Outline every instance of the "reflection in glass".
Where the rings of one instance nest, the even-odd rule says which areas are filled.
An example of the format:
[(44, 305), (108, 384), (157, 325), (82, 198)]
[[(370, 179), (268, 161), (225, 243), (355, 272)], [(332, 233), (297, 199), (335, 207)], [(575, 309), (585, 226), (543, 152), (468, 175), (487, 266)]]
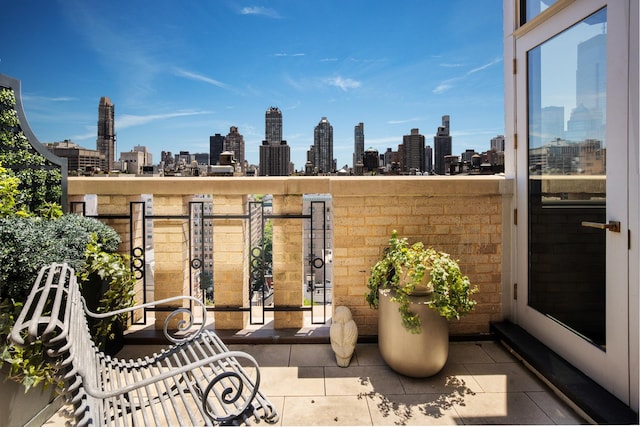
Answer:
[(521, 0), (521, 9), (525, 12), (522, 20), (521, 25), (531, 20), (541, 13), (556, 2), (558, 0)]
[(547, 316), (551, 317), (600, 347), (605, 346), (605, 234), (601, 230), (589, 229), (581, 226), (582, 221), (605, 222), (606, 206), (606, 9), (603, 9), (528, 52), (528, 136), (529, 172), (529, 305)]

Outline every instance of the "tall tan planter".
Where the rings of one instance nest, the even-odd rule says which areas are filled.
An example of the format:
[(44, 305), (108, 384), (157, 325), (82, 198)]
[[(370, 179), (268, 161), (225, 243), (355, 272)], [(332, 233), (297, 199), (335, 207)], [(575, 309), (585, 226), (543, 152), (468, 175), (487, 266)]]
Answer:
[(391, 301), (391, 291), (387, 289), (380, 289), (379, 294), (378, 342), (381, 355), (384, 361), (395, 371), (403, 375), (420, 378), (428, 377), (437, 374), (445, 365), (448, 357), (449, 339), (449, 332), (448, 321), (427, 305), (429, 296), (412, 296), (411, 311), (418, 314), (421, 320), (422, 328), (420, 333), (414, 334), (406, 330), (403, 326), (397, 303)]
[(63, 399), (55, 399), (57, 395), (55, 386), (50, 386), (45, 389), (41, 385), (32, 388), (26, 393), (22, 385), (7, 378), (4, 368), (0, 372), (0, 427), (37, 426), (44, 424), (61, 406)]

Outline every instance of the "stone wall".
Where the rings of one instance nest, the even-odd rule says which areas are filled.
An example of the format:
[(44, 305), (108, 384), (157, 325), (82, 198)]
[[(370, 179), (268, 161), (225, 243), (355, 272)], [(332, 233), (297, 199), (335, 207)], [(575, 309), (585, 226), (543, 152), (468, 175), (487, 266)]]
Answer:
[[(273, 194), (274, 214), (302, 214), (302, 194), (331, 194), (333, 209), (333, 270), (333, 304), (349, 306), (362, 335), (375, 335), (377, 331), (377, 311), (370, 308), (364, 298), (369, 270), (380, 256), (393, 230), (413, 242), (420, 240), (458, 259), (462, 270), (480, 290), (475, 296), (478, 303), (474, 312), (462, 319), (451, 321), (451, 335), (475, 335), (489, 332), (489, 322), (501, 319), (508, 310), (509, 260), (513, 182), (499, 177), (355, 177), (175, 178), (117, 178), (75, 177), (69, 179), (69, 195), (98, 194), (100, 202), (129, 200), (142, 194), (154, 194), (154, 199), (174, 200), (162, 210), (167, 214), (185, 212), (183, 206), (192, 194), (209, 194), (213, 196), (215, 212), (244, 213), (247, 194)], [(274, 223), (274, 280), (279, 286), (275, 294), (275, 304), (281, 306), (295, 306), (302, 303), (302, 227), (299, 220), (276, 219)], [(221, 248), (215, 243), (216, 304), (238, 306), (247, 300), (246, 288), (233, 281), (246, 283), (247, 265), (246, 249), (238, 248), (231, 255), (232, 242), (226, 242)], [(174, 278), (187, 274), (178, 272), (180, 265), (188, 270), (187, 251), (182, 250), (166, 264), (156, 259), (156, 280), (165, 273), (174, 277), (171, 291), (162, 285), (163, 296), (186, 291)], [(247, 316), (237, 312), (228, 314), (216, 312), (216, 328), (241, 328), (246, 325)], [(234, 242), (248, 231), (235, 219), (233, 224), (215, 222), (214, 241), (219, 242), (231, 230), (235, 235)], [(276, 312), (275, 328), (302, 327), (302, 313), (295, 312)], [(178, 238), (156, 236), (156, 241), (183, 247)]]
[(334, 214), (334, 305), (345, 305), (351, 308), (361, 334), (370, 335), (377, 333), (377, 312), (366, 305), (363, 296), (367, 291), (367, 279), (370, 268), (379, 258), (393, 231), (397, 230), (399, 236), (408, 238), (410, 243), (421, 241), (458, 259), (462, 270), (479, 289), (475, 297), (478, 303), (473, 313), (450, 324), (451, 333), (457, 335), (489, 333), (489, 322), (500, 319), (502, 315), (503, 263), (503, 194), (506, 190), (500, 184), (449, 178), (449, 182), (433, 182), (424, 178), (420, 180), (382, 181), (350, 183), (336, 181), (332, 187)]

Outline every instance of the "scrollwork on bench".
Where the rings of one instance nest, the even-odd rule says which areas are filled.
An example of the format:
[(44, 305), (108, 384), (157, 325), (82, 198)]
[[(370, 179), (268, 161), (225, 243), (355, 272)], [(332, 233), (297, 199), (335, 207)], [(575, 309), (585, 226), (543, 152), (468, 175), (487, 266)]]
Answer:
[[(245, 352), (230, 351), (214, 332), (204, 329), (205, 321), (193, 332), (193, 311), (186, 307), (179, 307), (165, 320), (164, 333), (173, 344), (161, 352), (141, 359), (127, 361), (105, 355), (97, 349), (90, 336), (86, 316), (100, 319), (162, 304), (170, 304), (180, 300), (203, 306), (202, 302), (192, 297), (176, 297), (108, 313), (91, 313), (86, 310), (73, 270), (67, 264), (52, 264), (42, 269), (10, 335), (16, 345), (26, 346), (33, 342), (42, 341), (51, 357), (60, 356), (58, 375), (63, 382), (67, 399), (74, 405), (76, 425), (208, 425), (246, 422), (251, 415), (271, 423), (277, 422), (279, 417), (271, 402), (260, 392), (260, 370), (254, 358)], [(177, 336), (171, 336), (168, 325), (175, 315), (187, 316), (177, 322)]]

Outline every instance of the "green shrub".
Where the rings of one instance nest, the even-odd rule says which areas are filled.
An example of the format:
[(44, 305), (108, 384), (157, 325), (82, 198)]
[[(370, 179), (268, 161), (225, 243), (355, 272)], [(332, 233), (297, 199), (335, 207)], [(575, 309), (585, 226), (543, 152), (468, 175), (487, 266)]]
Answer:
[[(87, 246), (84, 254), (85, 260), (82, 267), (76, 271), (85, 301), (89, 310), (99, 313), (111, 312), (130, 307), (134, 305), (135, 292), (134, 288), (136, 280), (129, 266), (129, 258), (116, 253), (104, 251), (104, 244), (98, 241), (96, 233), (92, 233), (91, 240)], [(89, 322), (92, 336), (100, 348), (104, 351), (108, 341), (115, 338), (114, 328), (123, 327), (127, 323), (128, 314), (121, 314), (116, 319), (110, 318)]]
[[(115, 253), (121, 238), (111, 227), (91, 218), (69, 214), (53, 220), (34, 217), (12, 217), (0, 218), (0, 366), (7, 363), (9, 378), (22, 383), (27, 389), (39, 383), (52, 384), (55, 372), (55, 364), (45, 358), (45, 352), (40, 342), (23, 349), (12, 346), (6, 340), (42, 266), (55, 262), (66, 262), (76, 270), (83, 295), (96, 295), (99, 300), (99, 312), (111, 311), (133, 305), (133, 288), (135, 281), (126, 258)], [(97, 344), (102, 345), (113, 335), (114, 322), (123, 322), (124, 318), (103, 320), (92, 324), (92, 334)], [(97, 289), (89, 277), (92, 273), (102, 276), (106, 283), (106, 292), (101, 296), (102, 289)]]
[(50, 163), (30, 145), (29, 141), (22, 131), (15, 108), (16, 100), (13, 90), (6, 88), (0, 88), (0, 164), (14, 173), (15, 177), (19, 179), (18, 192), (15, 197), (15, 204), (31, 212), (37, 212), (46, 202), (59, 203), (62, 195), (62, 176), (60, 168)]
[(0, 300), (7, 298), (17, 301), (25, 301), (41, 267), (52, 262), (66, 262), (78, 272), (85, 263), (85, 251), (91, 240), (91, 235), (95, 233), (97, 241), (105, 252), (116, 252), (120, 241), (119, 235), (110, 227), (94, 219), (72, 214), (68, 214), (54, 220), (48, 220), (36, 217), (15, 217), (0, 218)]
[[(99, 300), (99, 311), (107, 311), (132, 305), (134, 280), (127, 259), (116, 254), (121, 239), (112, 228), (94, 219), (73, 215), (62, 215), (60, 203), (62, 194), (62, 174), (59, 166), (53, 164), (32, 147), (21, 128), (15, 108), (16, 100), (13, 90), (0, 87), (0, 366), (8, 364), (8, 377), (23, 384), (27, 390), (38, 383), (52, 384), (57, 364), (45, 358), (46, 354), (41, 342), (22, 349), (14, 347), (6, 340), (35, 281), (40, 268), (53, 262), (66, 262), (77, 271), (83, 293), (95, 294)], [(94, 325), (94, 339), (99, 343), (112, 334), (112, 321), (105, 320)], [(99, 289), (89, 282), (83, 283), (87, 271), (101, 275), (106, 283), (106, 290)]]

